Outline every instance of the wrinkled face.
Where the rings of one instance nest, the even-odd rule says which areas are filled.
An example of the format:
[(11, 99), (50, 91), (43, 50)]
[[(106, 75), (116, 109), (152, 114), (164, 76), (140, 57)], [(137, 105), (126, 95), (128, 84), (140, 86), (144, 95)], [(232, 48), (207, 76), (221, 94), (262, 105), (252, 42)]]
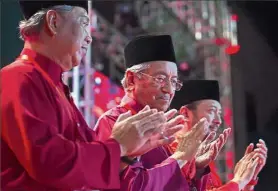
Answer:
[[(143, 74), (137, 73), (139, 74), (134, 74), (134, 83), (133, 94), (137, 101), (142, 105), (148, 105), (152, 108), (156, 108), (160, 111), (166, 111), (170, 105), (170, 104), (175, 93), (175, 89), (172, 85), (174, 81), (175, 83), (178, 79), (177, 67), (175, 63), (171, 62), (163, 61), (156, 61), (151, 63), (150, 62), (150, 67), (142, 72)], [(166, 78), (166, 82), (164, 86), (159, 85), (158, 81)]]
[(63, 17), (60, 17), (60, 24), (57, 26), (56, 35), (54, 35), (55, 39), (57, 42), (57, 50), (62, 57), (66, 59), (67, 66), (65, 66), (68, 70), (75, 66), (80, 65), (82, 58), (84, 58), (86, 54), (88, 47), (92, 40), (89, 30), (89, 18), (86, 10), (80, 7), (74, 7), (71, 12), (70, 12)]
[(192, 125), (195, 125), (201, 118), (206, 117), (210, 126), (209, 130), (211, 131), (209, 132), (217, 132), (217, 131), (222, 123), (221, 117), (222, 111), (220, 110), (222, 110), (221, 106), (219, 102), (214, 100), (201, 100), (197, 106), (195, 111), (192, 111)]

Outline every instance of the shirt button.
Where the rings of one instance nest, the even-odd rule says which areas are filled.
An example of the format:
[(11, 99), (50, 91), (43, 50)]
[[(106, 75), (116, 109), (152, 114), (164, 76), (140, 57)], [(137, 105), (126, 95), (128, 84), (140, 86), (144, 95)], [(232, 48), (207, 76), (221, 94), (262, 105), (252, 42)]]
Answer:
[(77, 126), (80, 127), (80, 123), (77, 123)]

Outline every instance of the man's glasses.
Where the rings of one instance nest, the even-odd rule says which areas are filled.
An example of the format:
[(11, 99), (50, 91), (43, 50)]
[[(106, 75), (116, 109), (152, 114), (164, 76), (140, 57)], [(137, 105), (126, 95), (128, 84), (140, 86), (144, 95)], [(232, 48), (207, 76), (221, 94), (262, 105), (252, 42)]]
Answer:
[(160, 86), (160, 87), (164, 87), (168, 82), (169, 80), (172, 87), (173, 87), (175, 91), (179, 91), (182, 87), (182, 82), (175, 78), (170, 78), (170, 79), (165, 76), (161, 75), (157, 76), (152, 76), (142, 72), (139, 72), (139, 74), (141, 74), (150, 78), (153, 79), (154, 83)]

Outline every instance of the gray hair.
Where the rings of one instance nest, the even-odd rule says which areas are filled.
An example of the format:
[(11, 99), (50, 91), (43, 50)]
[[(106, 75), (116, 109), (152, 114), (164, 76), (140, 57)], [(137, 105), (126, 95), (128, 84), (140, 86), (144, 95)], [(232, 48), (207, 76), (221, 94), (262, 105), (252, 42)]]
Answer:
[(134, 73), (137, 73), (142, 71), (150, 67), (150, 64), (146, 63), (142, 63), (142, 64), (135, 65), (131, 67), (126, 69), (124, 77), (121, 81), (121, 83), (125, 91), (126, 91), (128, 87), (127, 80), (127, 76), (126, 76), (128, 71), (130, 71)]
[(40, 31), (45, 20), (45, 18), (47, 11), (52, 10), (54, 10), (58, 12), (62, 15), (63, 15), (63, 13), (72, 11), (73, 7), (74, 6), (64, 5), (57, 5), (59, 6), (54, 6), (50, 8), (41, 10), (36, 13), (27, 20), (24, 20), (20, 21), (19, 26), (20, 33), (20, 37), (23, 41), (27, 37), (35, 34), (39, 34)]

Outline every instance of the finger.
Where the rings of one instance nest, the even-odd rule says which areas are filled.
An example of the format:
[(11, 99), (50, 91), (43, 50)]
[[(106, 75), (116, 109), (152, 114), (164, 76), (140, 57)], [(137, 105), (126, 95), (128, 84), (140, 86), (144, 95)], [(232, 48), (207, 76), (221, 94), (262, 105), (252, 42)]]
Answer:
[(259, 163), (264, 166), (266, 162), (267, 158), (267, 156), (265, 154), (257, 152), (256, 158), (257, 157), (259, 157)]
[(265, 156), (263, 154), (259, 153), (255, 153), (253, 157), (252, 156), (253, 159), (258, 158), (259, 160), (264, 159), (265, 159)]
[(267, 148), (264, 144), (258, 143), (255, 145), (259, 148), (260, 148), (266, 152), (267, 152)]
[(175, 140), (175, 137), (170, 137), (166, 139), (160, 139), (155, 142), (155, 147), (157, 147), (170, 144), (171, 143)]
[(173, 117), (177, 112), (177, 110), (176, 109), (172, 109), (170, 110), (163, 115), (167, 118), (167, 121)]
[(204, 117), (202, 118), (193, 126), (192, 131), (196, 132), (197, 131), (202, 127), (203, 127), (205, 122), (207, 122), (207, 119)]
[(206, 118), (203, 118), (197, 122), (194, 126), (191, 131), (192, 133), (192, 135), (194, 135), (198, 137), (201, 135), (205, 135), (203, 136), (207, 135), (208, 130), (208, 126), (209, 126)]
[(245, 151), (245, 155), (247, 155), (247, 154), (252, 152), (254, 148), (254, 144), (252, 143), (250, 143), (247, 147)]
[(266, 145), (265, 141), (263, 139), (259, 139), (259, 142), (265, 145)]
[(204, 141), (205, 144), (211, 143), (215, 138), (216, 137), (216, 133), (215, 132), (211, 132), (206, 138)]
[(142, 113), (142, 112), (150, 110), (150, 106), (148, 105), (146, 105), (143, 109), (138, 112), (138, 113)]
[(178, 116), (177, 116), (166, 123), (165, 124), (165, 129), (170, 128), (177, 125), (182, 124), (184, 124), (185, 120), (184, 122), (184, 116), (180, 115)]
[(164, 116), (163, 112), (156, 112), (158, 113), (153, 113), (150, 115), (146, 116), (143, 118), (137, 120), (134, 122), (140, 126), (143, 126), (147, 124), (148, 125), (153, 122), (157, 121), (157, 120), (162, 122), (160, 123), (164, 123), (166, 122), (166, 118)]
[(231, 130), (231, 128), (228, 128), (223, 131), (224, 137), (225, 142), (226, 142), (230, 134)]
[(179, 131), (183, 129), (184, 126), (182, 125), (177, 125), (175, 126), (167, 129), (163, 132), (164, 134), (164, 136), (168, 137), (172, 136)]
[(260, 148), (257, 148), (253, 151), (263, 154), (265, 156), (267, 156), (267, 152)]
[(220, 134), (217, 140), (217, 145), (219, 149), (224, 143), (224, 135), (222, 134)]
[(136, 123), (136, 127), (138, 130), (139, 131), (143, 133), (152, 129), (155, 129), (157, 132), (162, 131), (163, 125), (164, 124), (166, 120), (162, 113), (158, 112), (160, 113), (155, 113), (150, 116), (145, 118), (141, 120)]
[(132, 115), (131, 112), (132, 111), (127, 111), (127, 112), (120, 114), (116, 122), (116, 123), (122, 121), (126, 119)]
[(267, 149), (266, 145), (265, 145), (261, 143), (257, 143), (256, 146), (262, 149), (267, 152), (268, 149)]
[(130, 118), (128, 122), (131, 122), (129, 123), (144, 119), (145, 118), (151, 117), (149, 116), (155, 113), (157, 113), (157, 110), (151, 109), (152, 110), (143, 111), (134, 115), (131, 117)]

